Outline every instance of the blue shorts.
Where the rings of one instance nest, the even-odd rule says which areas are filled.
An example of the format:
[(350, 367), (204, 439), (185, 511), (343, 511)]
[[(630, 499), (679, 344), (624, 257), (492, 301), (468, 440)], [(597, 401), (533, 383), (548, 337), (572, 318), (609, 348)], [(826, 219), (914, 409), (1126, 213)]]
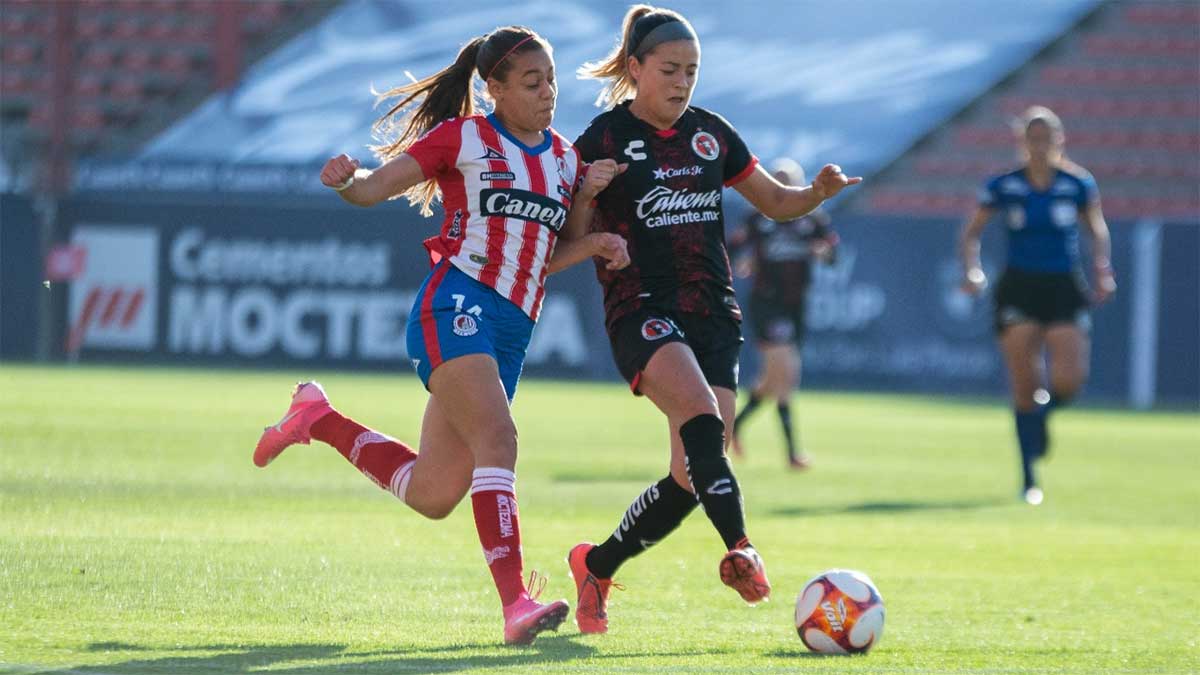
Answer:
[(468, 276), (443, 259), (425, 280), (414, 301), (407, 325), (407, 350), (419, 377), (428, 390), (430, 374), (441, 364), (454, 358), (471, 354), (487, 354), (495, 359), (508, 400), (513, 400), (535, 323), (527, 314), (492, 288)]

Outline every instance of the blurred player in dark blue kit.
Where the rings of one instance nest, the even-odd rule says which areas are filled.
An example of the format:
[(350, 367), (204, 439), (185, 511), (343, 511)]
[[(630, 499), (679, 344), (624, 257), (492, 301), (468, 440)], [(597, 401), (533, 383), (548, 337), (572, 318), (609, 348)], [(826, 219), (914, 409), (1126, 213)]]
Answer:
[[(1049, 451), (1047, 419), (1051, 411), (1071, 401), (1088, 377), (1090, 306), (1102, 303), (1117, 289), (1110, 261), (1110, 240), (1095, 181), (1088, 172), (1063, 157), (1064, 135), (1060, 119), (1047, 108), (1034, 106), (1022, 116), (1018, 130), (1025, 164), (1016, 170), (991, 178), (982, 189), (979, 206), (962, 228), (959, 252), (964, 269), (963, 290), (977, 295), (988, 283), (980, 262), (980, 238), (983, 228), (996, 215), (1001, 215), (1008, 234), (1007, 266), (995, 290), (995, 326), (1010, 379), (1023, 472), (1023, 497), (1031, 505), (1041, 504), (1044, 495), (1035, 478), (1034, 463)], [(1091, 236), (1093, 284), (1090, 294), (1080, 258), (1079, 229)], [(1047, 351), (1049, 367), (1048, 390), (1043, 389), (1043, 347)]]
[(670, 472), (636, 498), (611, 536), (599, 546), (584, 542), (571, 549), (568, 560), (581, 602), (575, 616), (582, 633), (603, 633), (607, 628), (606, 599), (619, 565), (666, 537), (700, 503), (726, 547), (718, 566), (719, 578), (750, 604), (766, 599), (771, 591), (761, 559), (747, 536), (740, 489), (726, 455), (726, 422), (732, 422), (736, 398), (741, 313), (734, 295), (723, 224), (722, 188), (732, 186), (768, 217), (783, 221), (800, 217), (860, 178), (847, 178), (836, 165), (826, 165), (809, 187), (783, 186), (761, 167), (732, 126), (717, 114), (689, 105), (700, 67), (700, 43), (689, 22), (673, 11), (637, 4), (626, 13), (620, 44), (603, 61), (583, 67), (582, 74), (607, 82), (601, 100), (610, 110), (598, 116), (574, 144), (586, 163), (610, 158), (628, 166), (592, 203), (591, 231), (620, 234), (627, 242), (631, 263), (625, 270), (596, 269), (604, 294), (606, 325), (616, 364), (635, 394), (647, 396), (667, 417), (670, 447)]
[[(830, 227), (830, 218), (818, 209), (799, 218), (777, 222), (756, 211), (730, 235), (729, 246), (734, 255), (739, 276), (755, 276), (750, 298), (750, 320), (755, 339), (763, 360), (761, 371), (747, 402), (734, 420), (732, 449), (737, 457), (745, 454), (740, 435), (746, 420), (765, 399), (775, 401), (785, 440), (789, 467), (802, 470), (810, 465), (810, 458), (797, 446), (791, 413), (790, 398), (799, 381), (801, 361), (799, 348), (805, 335), (806, 296), (811, 280), (813, 261), (832, 262), (838, 238)], [(791, 159), (780, 159), (772, 165), (771, 174), (784, 185), (803, 185), (805, 180), (803, 169)]]

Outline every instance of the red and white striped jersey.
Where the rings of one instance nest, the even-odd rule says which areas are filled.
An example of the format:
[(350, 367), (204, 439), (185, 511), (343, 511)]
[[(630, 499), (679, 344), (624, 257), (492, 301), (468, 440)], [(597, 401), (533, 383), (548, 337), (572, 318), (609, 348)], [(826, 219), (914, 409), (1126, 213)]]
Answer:
[(406, 150), (421, 166), (425, 176), (436, 180), (441, 190), (445, 215), (441, 233), (425, 242), (434, 261), (446, 257), (459, 270), (496, 290), (536, 321), (542, 302), (548, 265), (558, 233), (565, 224), (577, 179), (583, 171), (579, 156), (569, 142), (551, 129), (546, 131), (543, 143), (536, 147), (526, 146), (510, 134), (493, 115), (449, 119), (440, 123)]

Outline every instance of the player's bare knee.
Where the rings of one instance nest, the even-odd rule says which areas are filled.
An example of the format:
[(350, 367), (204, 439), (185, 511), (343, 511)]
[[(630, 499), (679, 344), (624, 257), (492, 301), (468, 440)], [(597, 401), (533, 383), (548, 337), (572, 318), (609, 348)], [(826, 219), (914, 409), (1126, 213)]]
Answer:
[(431, 520), (441, 520), (446, 518), (453, 512), (459, 501), (439, 500), (425, 505), (418, 509), (414, 507), (420, 514)]

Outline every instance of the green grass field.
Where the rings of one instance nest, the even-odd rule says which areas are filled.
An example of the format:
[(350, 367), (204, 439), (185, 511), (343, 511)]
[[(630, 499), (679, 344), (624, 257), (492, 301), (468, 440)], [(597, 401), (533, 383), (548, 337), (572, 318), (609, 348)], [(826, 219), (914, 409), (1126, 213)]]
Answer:
[[(1000, 401), (984, 404), (912, 397), (803, 393), (798, 400), (804, 436), (817, 464), (803, 475), (784, 471), (774, 417), (760, 412), (748, 431), (749, 459), (738, 464), (752, 535), (765, 559), (775, 590), (773, 602), (750, 609), (716, 579), (722, 544), (698, 510), (667, 543), (630, 562), (617, 577), (628, 589), (614, 594), (609, 635), (581, 637), (571, 623), (528, 648), (503, 647), (498, 602), (480, 553), (468, 501), (444, 522), (427, 522), (371, 484), (327, 446), (295, 447), (265, 471), (249, 461), (259, 431), (283, 412), (294, 376), (284, 372), (39, 368), (0, 365), (0, 672), (213, 673), (583, 672), (1174, 673), (1200, 669), (1200, 417), (1072, 409), (1053, 419), (1054, 454), (1043, 473), (1048, 500), (1038, 509), (1019, 503), (1010, 416)], [(632, 399), (621, 386), (525, 382), (514, 410), (522, 438), (518, 475), (526, 565), (551, 574), (547, 595), (575, 600), (563, 557), (573, 543), (607, 537), (630, 500), (666, 468), (665, 423), (646, 401)], [(812, 657), (791, 625), (794, 596), (810, 576), (830, 567), (855, 567), (873, 576), (888, 606), (883, 642), (865, 657)], [(415, 439), (425, 395), (411, 376), (323, 375), (338, 408), (401, 439)]]

